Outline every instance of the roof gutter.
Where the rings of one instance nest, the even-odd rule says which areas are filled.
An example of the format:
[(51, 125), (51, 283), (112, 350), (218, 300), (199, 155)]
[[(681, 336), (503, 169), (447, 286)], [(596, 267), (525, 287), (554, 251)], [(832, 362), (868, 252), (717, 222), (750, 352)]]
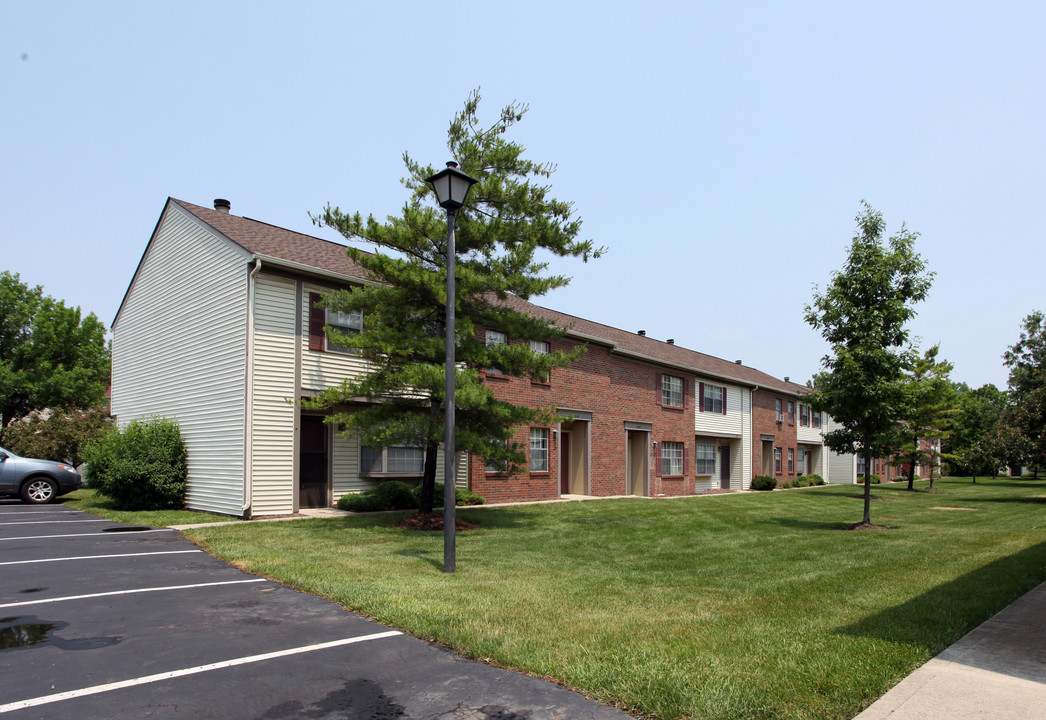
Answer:
[(270, 268), (281, 268), (301, 274), (333, 280), (343, 283), (347, 281), (368, 286), (380, 286), (379, 282), (355, 276), (324, 270), (313, 266), (264, 255), (255, 254), (251, 256), (258, 262), (264, 261)]

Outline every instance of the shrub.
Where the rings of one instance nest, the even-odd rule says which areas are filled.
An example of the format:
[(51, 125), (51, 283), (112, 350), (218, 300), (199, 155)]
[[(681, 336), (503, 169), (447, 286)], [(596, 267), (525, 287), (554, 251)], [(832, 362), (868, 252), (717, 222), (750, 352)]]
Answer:
[(179, 509), (183, 507), (187, 480), (187, 453), (177, 422), (164, 418), (154, 418), (148, 421), (133, 421), (122, 431), (114, 428), (97, 440), (88, 444), (83, 451), (87, 466), (85, 474), (89, 485), (114, 503), (117, 510), (146, 510)]
[(749, 487), (754, 490), (763, 491), (773, 490), (776, 488), (777, 482), (774, 478), (767, 476), (754, 476)]
[(880, 484), (881, 482), (881, 477), (877, 474), (871, 474), (870, 477), (870, 483), (873, 484)]
[[(789, 489), (793, 487), (793, 483), (787, 481), (782, 484), (782, 489)], [(797, 480), (795, 487), (801, 487), (798, 483), (798, 481)]]
[(823, 478), (816, 474), (811, 474), (804, 477), (808, 485), (813, 486), (821, 486), (826, 484)]
[(913, 481), (920, 481), (921, 479), (920, 475), (916, 474), (914, 474), (913, 477)]
[[(455, 499), (456, 506), (469, 505), (481, 505), (485, 502), (484, 498), (468, 489), (460, 488), (456, 488)], [(438, 508), (442, 508), (444, 503), (444, 483), (434, 483), (433, 504), (434, 511)], [(415, 506), (417, 508), (421, 490), (420, 485), (412, 490), (413, 496), (415, 500)]]
[(357, 512), (371, 512), (417, 508), (417, 503), (411, 489), (402, 482), (389, 480), (381, 482), (376, 486), (364, 492), (344, 495), (337, 501), (337, 507), (342, 510)]
[(85, 446), (99, 439), (114, 426), (106, 408), (94, 407), (85, 410), (74, 408), (55, 408), (45, 412), (34, 412), (9, 425), (4, 432), (4, 445), (15, 453), (26, 457), (58, 460), (77, 466), (84, 462), (83, 450)]

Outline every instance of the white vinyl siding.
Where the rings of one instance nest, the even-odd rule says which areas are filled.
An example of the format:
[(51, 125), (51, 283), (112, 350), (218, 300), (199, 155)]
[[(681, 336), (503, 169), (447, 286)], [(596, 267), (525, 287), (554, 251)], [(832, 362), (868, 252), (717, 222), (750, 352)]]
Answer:
[[(744, 395), (750, 392), (746, 389), (732, 386), (717, 385), (723, 388), (726, 396), (726, 413), (695, 410), (695, 430), (696, 434), (709, 433), (715, 433), (739, 438), (743, 437), (746, 411), (744, 407)], [(699, 388), (699, 382), (694, 384)]]
[(246, 344), (248, 296), (248, 253), (210, 231), (174, 203), (169, 203), (131, 284), (113, 329), (112, 360), (112, 411), (121, 426), (160, 415), (178, 422), (188, 450), (187, 508), (240, 516), (244, 501), (245, 414), (246, 388), (244, 359)]
[(302, 290), (303, 294), (301, 306), (303, 332), (300, 340), (302, 348), (302, 366), (301, 389), (306, 392), (313, 391), (320, 391), (328, 387), (340, 384), (345, 378), (354, 378), (365, 372), (366, 361), (356, 355), (344, 352), (323, 352), (310, 350), (308, 333), (309, 321), (309, 293), (322, 293), (330, 288), (305, 283)]
[(296, 333), (295, 318), (295, 280), (259, 273), (255, 279), (253, 364), (252, 429), (251, 447), (252, 515), (286, 514), (294, 511), (294, 490), (295, 378), (294, 374)]

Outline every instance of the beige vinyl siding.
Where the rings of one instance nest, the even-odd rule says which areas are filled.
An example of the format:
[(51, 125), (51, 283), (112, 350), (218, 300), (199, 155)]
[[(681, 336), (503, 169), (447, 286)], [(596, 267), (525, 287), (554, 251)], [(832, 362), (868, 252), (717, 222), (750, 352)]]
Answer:
[(799, 410), (797, 406), (796, 410), (797, 416), (796, 432), (798, 443), (821, 444), (823, 440), (822, 435), (822, 429), (813, 427), (812, 420), (812, 416), (809, 427), (799, 424)]
[(746, 388), (741, 391), (742, 438), (740, 451), (741, 459), (737, 466), (741, 473), (740, 477), (736, 477), (732, 471), (731, 475), (731, 487), (737, 487), (745, 490), (749, 489), (753, 472), (753, 457), (752, 391)]
[(161, 416), (177, 420), (188, 449), (187, 508), (239, 515), (244, 502), (245, 370), (248, 253), (213, 233), (174, 204), (169, 204), (132, 282), (113, 328), (112, 383), (112, 410), (122, 427), (134, 420)]
[[(695, 434), (703, 437), (706, 442), (714, 440), (717, 444), (716, 473), (711, 480), (706, 476), (698, 476), (696, 489), (701, 490), (720, 487), (718, 444), (723, 438), (730, 438), (731, 454), (730, 480), (732, 489), (747, 489), (751, 476), (751, 391), (747, 388), (728, 385), (714, 380), (704, 380), (699, 377), (694, 381), (695, 415)], [(701, 382), (725, 387), (727, 414), (699, 410)]]
[(381, 481), (371, 478), (359, 478), (359, 468), (360, 446), (357, 430), (349, 428), (345, 433), (336, 433), (333, 444), (333, 496), (335, 500), (346, 494), (365, 491), (377, 485)]
[(252, 353), (252, 405), (253, 415), (250, 459), (252, 484), (252, 514), (258, 515), (290, 513), (294, 511), (294, 468), (295, 400), (296, 284), (294, 280), (260, 273), (255, 277), (254, 334)]
[[(699, 378), (694, 381), (695, 389), (695, 434), (710, 433), (721, 435), (728, 435), (741, 438), (744, 430), (744, 407), (743, 394), (748, 391), (738, 387), (728, 386), (712, 381), (705, 381)], [(726, 414), (700, 410), (699, 405), (700, 400), (699, 389), (701, 382), (725, 388), (726, 396)]]
[(854, 455), (850, 454), (838, 454), (829, 450), (825, 450), (828, 454), (828, 474), (825, 481), (834, 484), (854, 484), (856, 480), (856, 459)]
[(330, 288), (306, 283), (303, 287), (302, 308), (302, 336), (300, 340), (302, 347), (302, 371), (301, 384), (304, 392), (319, 391), (331, 386), (340, 384), (344, 379), (357, 376), (365, 372), (366, 362), (357, 356), (348, 353), (332, 351), (314, 351), (309, 349), (308, 329), (309, 325), (309, 293), (322, 293)]

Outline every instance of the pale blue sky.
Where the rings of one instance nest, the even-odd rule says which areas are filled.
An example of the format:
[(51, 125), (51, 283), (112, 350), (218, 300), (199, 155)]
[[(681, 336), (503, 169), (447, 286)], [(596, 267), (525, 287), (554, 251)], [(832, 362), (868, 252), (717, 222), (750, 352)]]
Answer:
[(327, 203), (384, 217), (402, 205), (402, 152), (439, 166), (446, 160), (445, 128), (472, 88), (481, 86), (487, 118), (512, 99), (531, 104), (531, 112), (512, 134), (536, 160), (558, 162), (553, 194), (576, 205), (585, 236), (610, 249), (598, 262), (556, 263), (551, 270), (574, 275), (570, 286), (536, 302), (572, 314), (648, 335), (804, 382), (817, 370), (826, 346), (801, 318), (814, 283), (823, 288), (844, 260), (862, 198), (884, 213), (891, 233), (904, 222), (921, 234), (917, 247), (938, 277), (912, 328), (925, 345), (940, 342), (958, 380), (1006, 386), (1002, 352), (1017, 339), (1023, 316), (1046, 305), (1042, 207), (1046, 191), (1046, 4), (1039, 2), (534, 2), (522, 3), (178, 2), (20, 2), (0, 1), (0, 266), (111, 323), (167, 196), (209, 206), (215, 196), (232, 200), (232, 213), (332, 239), (307, 219)]

